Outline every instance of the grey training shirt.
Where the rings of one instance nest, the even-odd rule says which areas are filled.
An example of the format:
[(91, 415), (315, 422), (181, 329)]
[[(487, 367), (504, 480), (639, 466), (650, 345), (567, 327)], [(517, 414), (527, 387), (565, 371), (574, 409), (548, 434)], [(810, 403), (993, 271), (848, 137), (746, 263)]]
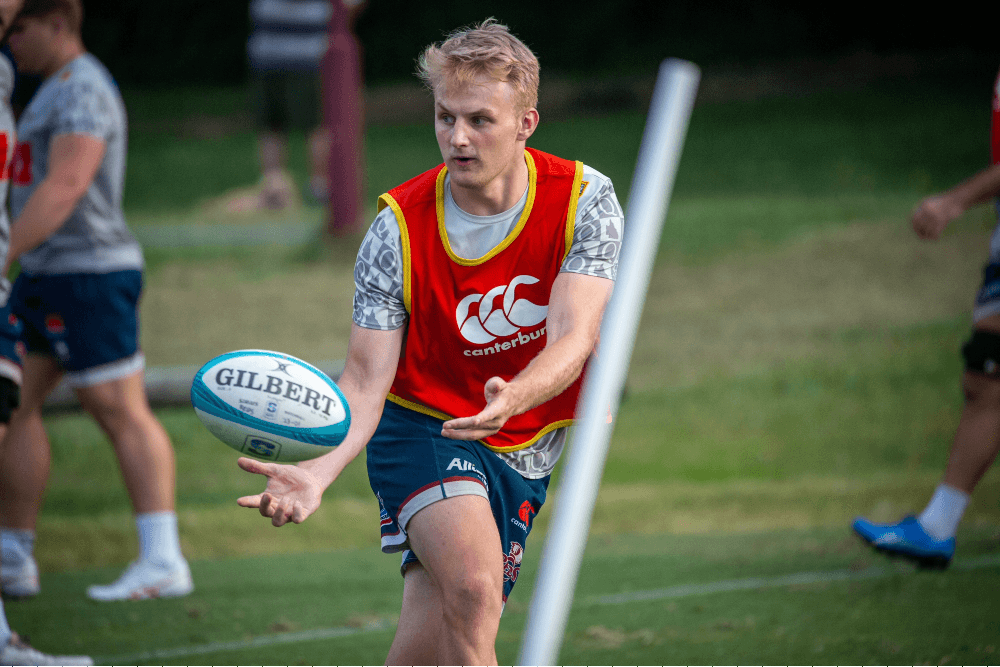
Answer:
[(127, 144), (126, 112), (119, 91), (110, 74), (94, 56), (85, 52), (44, 81), (21, 116), (17, 126), (20, 164), (16, 165), (11, 191), (11, 213), (15, 221), (36, 188), (48, 175), (50, 143), (60, 135), (87, 135), (105, 142), (105, 155), (93, 181), (65, 223), (43, 243), (20, 258), (21, 269), (31, 274), (102, 273), (143, 267), (142, 249), (127, 227), (122, 210)]

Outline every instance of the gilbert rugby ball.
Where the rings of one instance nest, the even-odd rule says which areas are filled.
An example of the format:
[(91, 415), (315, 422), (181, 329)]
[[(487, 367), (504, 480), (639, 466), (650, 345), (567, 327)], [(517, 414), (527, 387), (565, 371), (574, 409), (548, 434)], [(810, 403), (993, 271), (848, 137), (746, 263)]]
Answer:
[(240, 350), (218, 356), (206, 363), (195, 375), (191, 391), (191, 401), (197, 414), (208, 430), (230, 447), (246, 455), (273, 462), (294, 462), (315, 458), (331, 451), (345, 439), (350, 426), (350, 409), (343, 394), (331, 378), (315, 367), (287, 354), (262, 350)]

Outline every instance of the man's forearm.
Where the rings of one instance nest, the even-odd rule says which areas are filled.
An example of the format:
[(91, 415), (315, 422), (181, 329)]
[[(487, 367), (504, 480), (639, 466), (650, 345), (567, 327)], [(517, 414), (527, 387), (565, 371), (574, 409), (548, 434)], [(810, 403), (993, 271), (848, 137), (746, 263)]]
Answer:
[(565, 391), (579, 376), (593, 348), (592, 340), (565, 336), (545, 348), (509, 383), (509, 388), (514, 390), (515, 402), (513, 414), (521, 414), (551, 399)]
[(351, 424), (347, 437), (335, 450), (328, 454), (318, 458), (301, 462), (299, 466), (307, 470), (316, 477), (324, 489), (328, 488), (336, 479), (347, 465), (357, 457), (365, 447), (377, 428), (381, 415), (384, 398), (380, 401), (373, 400), (371, 396), (365, 396), (355, 391), (353, 387), (345, 386), (338, 383), (351, 409)]
[(37, 187), (11, 227), (11, 241), (4, 272), (6, 276), (11, 264), (22, 255), (38, 246), (59, 229), (70, 216), (81, 195), (76, 189), (44, 179)]
[(946, 193), (963, 211), (975, 206), (986, 202), (1000, 194), (1000, 164), (996, 164), (978, 173), (954, 187)]

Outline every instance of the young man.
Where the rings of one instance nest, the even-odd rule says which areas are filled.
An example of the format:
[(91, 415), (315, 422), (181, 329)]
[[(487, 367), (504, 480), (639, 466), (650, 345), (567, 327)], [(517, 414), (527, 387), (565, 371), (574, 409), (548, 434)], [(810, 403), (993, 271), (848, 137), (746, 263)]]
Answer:
[[(983, 284), (977, 295), (973, 312), (974, 328), (972, 336), (962, 349), (965, 365), (962, 381), (965, 403), (943, 478), (921, 515), (890, 524), (878, 524), (859, 517), (853, 524), (854, 530), (867, 542), (878, 550), (910, 559), (924, 567), (945, 568), (954, 554), (956, 532), (972, 492), (1000, 451), (1000, 219), (990, 244), (990, 258), (984, 270)], [(936, 240), (950, 222), (971, 208), (1000, 196), (1000, 73), (993, 91), (991, 138), (991, 166), (943, 193), (923, 199), (914, 210), (911, 221), (916, 234), (923, 239)], [(996, 200), (997, 212), (1000, 217), (1000, 200)]]
[[(5, 278), (0, 275), (0, 439), (6, 431), (12, 411), (19, 403), (22, 359), (22, 346), (18, 339), (20, 328), (16, 318), (12, 318), (8, 305), (11, 285)], [(6, 207), (10, 168), (13, 159), (16, 136), (10, 101), (14, 83), (14, 70), (6, 55), (0, 55), (0, 262), (5, 257), (9, 239), (9, 218)], [(2, 601), (0, 601), (0, 665), (92, 665), (92, 660), (86, 656), (58, 656), (45, 654), (33, 648), (12, 631), (7, 621)], [(23, 0), (0, 0), (0, 43), (5, 42), (7, 33), (21, 5)]]
[(379, 197), (382, 208), (361, 247), (357, 261), (354, 321), (345, 369), (339, 381), (352, 409), (352, 427), (345, 442), (329, 455), (291, 467), (240, 458), (241, 468), (268, 476), (265, 493), (239, 499), (239, 505), (256, 508), (276, 526), (304, 521), (319, 505), (322, 492), (366, 445), (370, 483), (380, 503), (383, 552), (402, 552), (403, 600), (397, 631), (387, 659), (390, 664), (496, 664), (495, 638), (503, 605), (516, 580), (532, 521), (544, 501), (550, 474), (562, 450), (576, 404), (582, 370), (596, 343), (601, 319), (615, 279), (623, 217), (610, 180), (587, 166), (525, 148), (537, 125), (538, 61), (528, 48), (492, 19), (426, 49), (420, 71), (435, 95), (435, 131), (444, 163)]
[(49, 471), (50, 450), (41, 415), (42, 403), (64, 375), (82, 403), (112, 442), (136, 516), (141, 556), (111, 585), (89, 587), (88, 596), (99, 601), (185, 595), (193, 589), (188, 566), (180, 551), (174, 503), (174, 453), (169, 438), (148, 405), (144, 385), (144, 358), (138, 346), (137, 307), (142, 285), (143, 252), (126, 225), (121, 209), (127, 136), (125, 110), (112, 77), (83, 46), (80, 31), (82, 12), (81, 0), (27, 0), (8, 38), (16, 64), (23, 72), (41, 74), (45, 80), (20, 118), (11, 200), (14, 221), (4, 276), (15, 259), (22, 266), (11, 296), (11, 309), (24, 325), (23, 339), (27, 347), (20, 408), (15, 411), (0, 454), (0, 513), (3, 593), (15, 596), (35, 595), (39, 590), (33, 547), (36, 521)]

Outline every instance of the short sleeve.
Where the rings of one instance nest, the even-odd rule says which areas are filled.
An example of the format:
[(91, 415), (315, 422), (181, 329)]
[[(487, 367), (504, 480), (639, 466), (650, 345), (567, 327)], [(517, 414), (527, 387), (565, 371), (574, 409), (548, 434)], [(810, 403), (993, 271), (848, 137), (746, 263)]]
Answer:
[(369, 329), (386, 330), (395, 330), (405, 325), (408, 317), (403, 298), (402, 246), (397, 222), (391, 209), (386, 207), (376, 218), (361, 244), (355, 266), (355, 288), (353, 320), (358, 326)]
[(573, 241), (570, 251), (561, 268), (562, 272), (576, 273), (615, 280), (616, 276), (624, 223), (623, 213), (616, 196), (612, 182), (602, 174), (585, 166), (583, 181), (587, 184), (578, 205)]
[(55, 111), (53, 119), (53, 135), (72, 134), (85, 134), (107, 141), (115, 126), (115, 117), (113, 104), (106, 90), (85, 79), (78, 80), (71, 78), (62, 84), (54, 105)]

